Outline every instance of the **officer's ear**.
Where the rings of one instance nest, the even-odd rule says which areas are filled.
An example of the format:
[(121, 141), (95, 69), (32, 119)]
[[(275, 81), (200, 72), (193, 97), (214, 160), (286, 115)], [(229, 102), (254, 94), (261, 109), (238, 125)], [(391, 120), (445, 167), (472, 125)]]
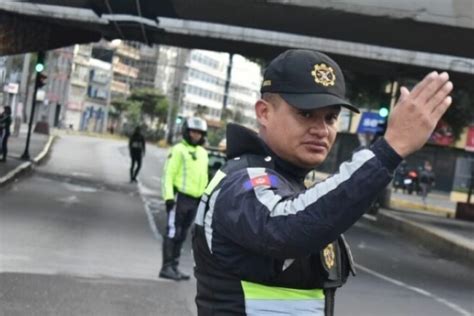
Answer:
[(255, 106), (256, 118), (260, 125), (265, 126), (267, 125), (269, 113), (271, 105), (270, 103), (262, 99), (260, 99), (256, 102)]

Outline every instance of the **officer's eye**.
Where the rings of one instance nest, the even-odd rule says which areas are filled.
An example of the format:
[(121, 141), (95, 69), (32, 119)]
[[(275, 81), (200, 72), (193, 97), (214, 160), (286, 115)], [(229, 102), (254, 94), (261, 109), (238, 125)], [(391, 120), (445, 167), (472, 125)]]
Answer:
[(338, 121), (339, 112), (335, 113), (328, 113), (325, 118), (327, 123), (332, 124), (333, 124)]
[(298, 113), (301, 116), (305, 118), (311, 118), (312, 116), (312, 111), (299, 110)]

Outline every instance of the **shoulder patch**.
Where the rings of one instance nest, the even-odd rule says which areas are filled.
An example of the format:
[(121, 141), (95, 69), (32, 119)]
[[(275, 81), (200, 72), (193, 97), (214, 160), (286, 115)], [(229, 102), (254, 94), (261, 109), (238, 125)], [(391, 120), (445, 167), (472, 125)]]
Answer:
[(260, 175), (252, 178), (244, 183), (244, 188), (248, 190), (252, 189), (259, 186), (271, 187), (276, 185), (278, 180), (276, 176), (265, 174), (264, 175)]

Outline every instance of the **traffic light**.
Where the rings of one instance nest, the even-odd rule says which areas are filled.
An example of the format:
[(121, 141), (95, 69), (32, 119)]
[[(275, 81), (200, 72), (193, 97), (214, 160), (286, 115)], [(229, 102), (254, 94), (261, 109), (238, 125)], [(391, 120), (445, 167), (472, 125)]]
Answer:
[(176, 117), (176, 124), (178, 124), (178, 125), (182, 123), (183, 119), (183, 117), (179, 115)]
[(41, 73), (38, 73), (36, 79), (37, 77), (37, 87), (40, 88), (41, 88), (47, 84), (47, 76)]
[(379, 118), (377, 126), (377, 130), (375, 134), (376, 138), (384, 135), (387, 127), (387, 123), (388, 119), (389, 111), (388, 107), (384, 105), (383, 105), (379, 108), (378, 115), (379, 113)]
[(44, 70), (45, 66), (44, 59), (45, 61), (45, 53), (43, 52), (38, 52), (37, 57), (36, 65), (35, 66), (35, 70), (37, 73), (41, 73)]
[(380, 117), (386, 120), (387, 117), (389, 113), (389, 109), (385, 106), (381, 106), (383, 107), (380, 107), (379, 112), (378, 112)]

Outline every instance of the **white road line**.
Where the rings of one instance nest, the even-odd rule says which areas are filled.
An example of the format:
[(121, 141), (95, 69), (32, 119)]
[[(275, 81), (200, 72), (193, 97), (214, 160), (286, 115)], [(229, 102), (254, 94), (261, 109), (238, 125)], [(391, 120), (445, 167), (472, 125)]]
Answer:
[[(161, 234), (159, 232), (149, 205), (150, 204), (148, 200), (146, 199), (145, 195), (145, 191), (147, 191), (146, 187), (141, 183), (140, 178), (138, 176), (137, 181), (138, 191), (144, 205), (145, 210), (149, 225), (154, 237), (158, 240), (162, 240)], [(129, 156), (128, 156), (126, 151), (122, 152), (120, 148), (125, 147), (127, 146), (121, 146), (117, 148), (119, 149), (117, 150), (123, 155), (119, 155), (120, 159), (127, 165), (131, 164), (130, 163)]]
[(142, 192), (143, 191), (145, 190), (139, 179), (138, 180), (138, 187), (140, 196), (144, 204), (147, 217), (149, 224), (150, 227), (154, 236), (157, 240), (162, 240), (161, 234), (159, 232), (156, 224), (154, 220), (154, 217), (149, 206), (149, 203)]
[(357, 268), (365, 272), (381, 279), (388, 282), (404, 288), (410, 290), (427, 297), (433, 299), (441, 304), (446, 306), (451, 309), (455, 311), (460, 315), (467, 316), (473, 316), (470, 312), (464, 309), (456, 304), (449, 301), (443, 298), (437, 296), (423, 289), (413, 286), (407, 284), (403, 282), (384, 275), (377, 272), (366, 267), (359, 265), (361, 264), (356, 264)]

